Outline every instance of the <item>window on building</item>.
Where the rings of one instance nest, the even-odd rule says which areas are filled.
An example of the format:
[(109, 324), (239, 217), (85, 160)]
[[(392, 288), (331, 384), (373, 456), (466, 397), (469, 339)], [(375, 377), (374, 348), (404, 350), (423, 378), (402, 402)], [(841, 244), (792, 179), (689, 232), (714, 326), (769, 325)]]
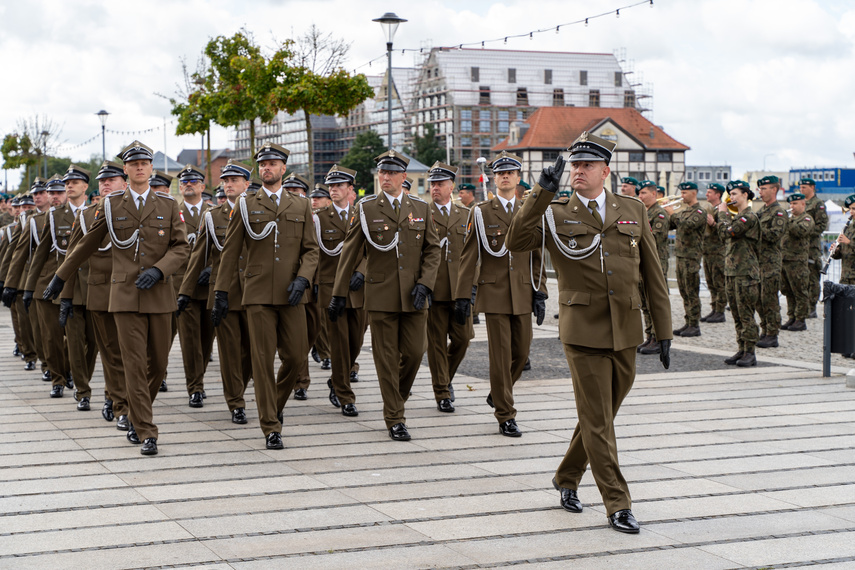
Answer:
[(672, 162), (672, 152), (668, 151), (660, 151), (658, 152), (657, 153), (657, 161), (660, 162)]
[(509, 111), (498, 111), (497, 116), (498, 116), (497, 127), (497, 132), (501, 133), (505, 133), (509, 132)]
[(518, 121), (522, 121), (525, 120), (525, 115), (524, 111), (517, 111), (516, 113), (516, 117)]
[(624, 108), (634, 108), (636, 105), (636, 96), (634, 90), (624, 90)]
[(834, 181), (835, 178), (834, 173), (833, 171), (827, 171), (825, 174), (825, 178), (823, 178), (827, 181)]
[(589, 92), (589, 107), (600, 107), (600, 91), (597, 89), (590, 89)]
[(645, 180), (647, 177), (644, 171), (630, 171), (629, 176), (635, 178), (640, 181)]
[(631, 151), (627, 154), (629, 154), (629, 162), (644, 162), (645, 159), (643, 151)]
[(479, 132), (485, 132), (489, 133), (491, 130), (491, 115), (490, 111), (486, 110), (479, 111), (479, 122), (480, 120), (479, 128)]
[(517, 105), (521, 105), (528, 106), (528, 97), (527, 90), (524, 86), (517, 89), (516, 102)]
[(462, 137), (460, 142), (461, 146), (466, 147), (470, 147), (472, 143), (472, 141), (470, 137)]
[(478, 67), (473, 67), (475, 66), (471, 67), (471, 80), (472, 82), (476, 82), (480, 81), (480, 68)]
[(622, 72), (620, 71), (615, 71), (614, 74), (614, 84), (617, 88), (622, 86)]
[(507, 72), (508, 82), (509, 83), (516, 83), (516, 69), (514, 68), (508, 68)]
[(690, 181), (692, 181), (694, 177), (694, 172), (692, 171), (688, 171), (686, 174), (686, 179)]
[(542, 153), (542, 157), (543, 161), (548, 161), (553, 162), (558, 158), (559, 152), (560, 151), (543, 151)]
[(564, 106), (564, 90), (561, 88), (556, 88), (553, 92), (553, 101), (552, 106)]
[(579, 84), (585, 86), (583, 85), (588, 85), (588, 72), (585, 70), (580, 70), (579, 75)]
[(461, 158), (463, 159), (467, 159), (471, 158), (471, 149), (467, 148), (463, 148), (462, 150), (461, 148)]
[(491, 101), (490, 100), (490, 87), (482, 85), (483, 86), (479, 86), (479, 104), (485, 105), (489, 105)]
[(725, 172), (721, 173), (723, 174), (723, 176), (722, 180), (726, 181), (729, 180), (729, 173), (725, 171)]
[(544, 83), (547, 84), (552, 84), (553, 78), (553, 70), (549, 69), (545, 69), (544, 72)]
[(472, 132), (472, 124), (471, 117), (472, 119), (472, 114), (471, 110), (460, 110), (461, 127), (460, 128), (461, 132)]

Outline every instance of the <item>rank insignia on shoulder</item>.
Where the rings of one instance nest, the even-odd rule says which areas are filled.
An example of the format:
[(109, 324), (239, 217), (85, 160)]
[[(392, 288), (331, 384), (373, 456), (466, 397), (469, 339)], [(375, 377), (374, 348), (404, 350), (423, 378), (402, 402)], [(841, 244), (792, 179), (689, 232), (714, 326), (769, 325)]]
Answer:
[(618, 219), (617, 224), (628, 224), (637, 225), (638, 223), (637, 221), (633, 220), (619, 220)]

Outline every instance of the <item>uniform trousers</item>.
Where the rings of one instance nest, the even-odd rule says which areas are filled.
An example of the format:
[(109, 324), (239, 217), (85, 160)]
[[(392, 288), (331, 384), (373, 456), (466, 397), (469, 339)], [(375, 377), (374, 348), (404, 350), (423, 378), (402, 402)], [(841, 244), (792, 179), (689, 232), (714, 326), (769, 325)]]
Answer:
[(35, 299), (30, 308), (31, 312), (36, 312), (39, 323), (39, 330), (43, 340), (43, 346), (47, 367), (51, 374), (53, 386), (64, 385), (69, 368), (64, 333), (59, 323), (59, 306), (50, 301)]
[(230, 411), (246, 407), (244, 396), (248, 383), (252, 376), (252, 367), (250, 337), (246, 314), (244, 310), (229, 310), (217, 328), (217, 342), (223, 387), (224, 397)]
[(34, 300), (28, 312), (24, 306), (21, 295), (18, 295), (17, 299), (19, 315), (24, 315), (29, 322), (33, 340), (33, 346), (37, 358), (40, 362), (42, 372), (48, 371), (45, 349), (45, 338), (41, 328), (41, 324), (37, 313), (36, 304), (38, 301)]
[[(277, 417), (278, 412), (282, 411), (297, 381), (303, 361), (308, 351), (306, 320), (306, 311), (302, 305), (245, 305), (251, 345), (251, 356), (254, 387), (261, 429), (266, 436), (273, 432), (281, 433), (282, 426)], [(277, 352), (281, 361), (280, 375), (278, 380), (274, 376), (274, 365)]]
[(781, 324), (779, 293), (781, 280), (781, 271), (768, 275), (762, 276), (760, 286), (760, 294), (758, 308), (758, 313), (760, 317), (760, 328), (764, 335), (773, 336), (777, 336), (780, 330)]
[(810, 311), (809, 286), (809, 273), (807, 260), (784, 260), (782, 264), (781, 283), (781, 290), (787, 299), (787, 314), (789, 319), (804, 321)]
[(68, 361), (78, 398), (91, 397), (90, 383), (95, 366), (96, 357), (98, 352), (94, 336), (94, 326), (91, 315), (84, 305), (73, 305), (73, 316), (67, 320), (65, 329), (68, 351)]
[(676, 271), (679, 292), (683, 300), (685, 315), (685, 323), (696, 328), (699, 324), (701, 309), (699, 294), (700, 288), (700, 263), (697, 259), (683, 258), (677, 258)]
[(532, 338), (532, 317), (530, 312), (520, 315), (485, 313), (488, 340), (489, 372), (492, 400), (495, 407), (494, 415), (500, 424), (516, 417), (516, 411), (514, 407), (513, 386), (520, 377), (528, 357)]
[(758, 339), (758, 328), (754, 318), (754, 314), (759, 294), (760, 285), (759, 281), (750, 277), (740, 276), (727, 276), (726, 283), (728, 302), (734, 321), (739, 350), (753, 353)]
[(112, 408), (115, 416), (127, 415), (129, 414), (125, 376), (117, 330), (113, 314), (106, 311), (87, 311), (92, 318), (95, 340), (102, 365), (105, 381), (105, 399), (113, 402)]
[(205, 300), (191, 300), (186, 308), (177, 318), (177, 325), (183, 360), (188, 394), (204, 391), (204, 376), (211, 357), (214, 335), (214, 329)]
[(123, 367), (125, 374), (125, 382), (129, 411), (129, 419), (141, 440), (158, 437), (158, 427), (153, 423), (152, 405), (157, 395), (166, 370), (170, 350), (169, 335), (164, 333), (170, 330), (170, 324), (173, 313), (148, 313), (114, 312), (113, 315), (117, 331)]
[(620, 510), (631, 508), (631, 497), (627, 483), (620, 470), (615, 433), (614, 420), (621, 404), (633, 385), (636, 368), (635, 346), (617, 351), (611, 349), (593, 348), (564, 344), (565, 354), (570, 367), (578, 420), (567, 451), (556, 472), (556, 483), (561, 487), (577, 490), (589, 462), (593, 476), (601, 494), (606, 511), (610, 515)]
[(326, 312), (325, 307), (319, 307), (320, 314), (320, 327), (318, 335), (314, 345), (321, 359), (331, 359), (331, 347), (329, 337), (329, 320), (322, 314)]
[(373, 355), (383, 401), (383, 413), (387, 429), (398, 423), (406, 423), (405, 413), (405, 405), (426, 349), (426, 327), (427, 309), (415, 312), (391, 312), (369, 311)]
[(461, 326), (453, 318), (454, 302), (434, 301), (429, 308), (427, 318), (427, 353), (434, 394), (437, 402), (451, 397), (449, 387), (460, 364), (464, 358), (474, 332), (471, 313), (467, 318), (466, 324)]
[(19, 350), (23, 353), (25, 362), (31, 362), (38, 359), (36, 352), (33, 336), (33, 329), (29, 317), (23, 311), (23, 306), (18, 299), (11, 307), (13, 315), (17, 315), (17, 327), (19, 338)]
[(703, 262), (704, 271), (707, 287), (710, 293), (711, 310), (715, 312), (723, 313), (727, 304), (726, 289), (724, 271), (724, 257), (720, 255), (704, 255)]
[[(316, 344), (320, 334), (322, 324), (319, 304), (314, 297), (310, 301), (303, 305), (305, 309), (306, 319), (306, 326), (308, 347), (307, 352)], [(307, 353), (302, 363), (301, 363), (298, 377), (295, 385), (295, 389), (308, 389), (311, 383), (309, 371), (309, 357)], [(281, 366), (278, 376), (280, 380), (285, 372)], [(319, 355), (324, 358), (320, 353), (319, 348)]]
[(335, 322), (331, 322), (326, 311), (325, 315), (326, 326), (329, 332), (329, 337), (332, 373), (331, 377), (334, 391), (342, 405), (355, 403), (356, 399), (351, 387), (350, 374), (356, 364), (356, 360), (361, 348), (364, 335), (365, 310), (361, 308), (346, 308)]
[(823, 263), (822, 253), (820, 249), (812, 247), (809, 251), (809, 258), (808, 267), (810, 280), (809, 283), (809, 312), (815, 310), (820, 297), (821, 283), (821, 270)]

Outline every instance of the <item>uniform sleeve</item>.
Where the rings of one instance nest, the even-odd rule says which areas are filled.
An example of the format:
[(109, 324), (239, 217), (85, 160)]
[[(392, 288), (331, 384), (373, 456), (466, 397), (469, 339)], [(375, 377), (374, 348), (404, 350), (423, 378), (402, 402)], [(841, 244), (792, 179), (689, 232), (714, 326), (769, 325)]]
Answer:
[(506, 245), (509, 250), (516, 251), (531, 251), (542, 246), (543, 240), (542, 216), (554, 198), (554, 194), (541, 188), (537, 183), (528, 199), (524, 201), (519, 213), (515, 215), (511, 222), (506, 239)]
[(819, 237), (828, 229), (829, 221), (828, 215), (826, 210), (824, 204), (820, 204), (813, 213), (814, 228), (813, 237)]
[[(231, 287), (232, 276), (238, 271), (238, 261), (245, 245), (246, 231), (240, 209), (240, 201), (246, 199), (242, 196), (235, 205), (227, 230), (218, 268), (216, 281), (214, 285), (214, 292), (228, 292)], [(234, 303), (234, 299), (229, 302)]]
[[(22, 226), (20, 233), (12, 251), (8, 270), (6, 287), (19, 289), (21, 284), (20, 281), (29, 253), (30, 235), (30, 223), (28, 218)], [(15, 280), (14, 283), (9, 283), (9, 278)]]
[(431, 221), (425, 224), (425, 236), (422, 247), (420, 269), (418, 283), (423, 285), (433, 291), (437, 273), (441, 259), (441, 251), (439, 245), (439, 239), (435, 224), (431, 220), (431, 215), (429, 206), (425, 203), (425, 217)]
[(671, 322), (671, 310), (669, 292), (662, 270), (655, 241), (649, 225), (641, 223), (641, 228), (640, 271), (657, 340), (669, 340), (673, 338)]
[(210, 253), (211, 244), (208, 238), (207, 224), (203, 223), (207, 213), (203, 212), (199, 227), (195, 244), (190, 253), (190, 259), (182, 282), (179, 289), (179, 294), (182, 295), (192, 296), (196, 287), (199, 276), (204, 268), (210, 267)]
[[(332, 295), (338, 297), (347, 297), (349, 287), (350, 279), (357, 265), (362, 262), (361, 257), (365, 257), (365, 240), (361, 225), (357, 219), (350, 226), (346, 235), (334, 283)], [(361, 204), (356, 207), (361, 213), (363, 205)], [(367, 275), (364, 271), (362, 275)], [(358, 212), (355, 217), (359, 216)]]
[(310, 201), (306, 199), (305, 212), (307, 223), (303, 223), (303, 233), (301, 244), (300, 266), (298, 270), (297, 276), (305, 278), (310, 283), (314, 283), (319, 261), (319, 247), (317, 242), (311, 205)]
[[(461, 254), (461, 263), (458, 272), (458, 280), (455, 286), (454, 298), (459, 299), (464, 298), (468, 299), (471, 297), (478, 257), (478, 250), (479, 246), (474, 225), (474, 212), (479, 206), (475, 205), (471, 210), (467, 223), (467, 229)], [(522, 249), (516, 249), (519, 251), (526, 251)], [(511, 234), (507, 234), (509, 239)]]
[(25, 291), (33, 291), (52, 247), (51, 233), (49, 217), (51, 213), (47, 213), (45, 224), (40, 236), (40, 242), (33, 255), (30, 265), (24, 288)]
[(761, 224), (761, 239), (766, 242), (772, 244), (779, 244), (787, 228), (787, 221), (786, 214), (779, 216), (777, 211), (766, 224)]
[[(70, 255), (74, 250), (77, 244), (83, 236), (82, 229), (79, 219), (83, 217), (83, 211), (79, 210), (76, 216), (74, 226), (69, 241), (66, 256)], [(61, 299), (73, 299), (78, 272), (76, 270), (66, 282), (61, 295)]]

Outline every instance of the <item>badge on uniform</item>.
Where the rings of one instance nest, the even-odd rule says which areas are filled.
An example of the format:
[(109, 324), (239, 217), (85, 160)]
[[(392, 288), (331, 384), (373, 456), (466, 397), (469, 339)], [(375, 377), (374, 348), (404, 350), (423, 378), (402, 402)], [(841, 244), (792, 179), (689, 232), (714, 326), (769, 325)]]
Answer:
[(159, 220), (164, 220), (164, 217), (162, 216), (156, 216), (156, 219)]
[(163, 237), (165, 235), (165, 231), (163, 229), (159, 229), (161, 230), (158, 230), (158, 236)]
[(618, 219), (617, 224), (628, 224), (637, 225), (638, 223), (637, 221), (633, 220), (619, 220)]
[(576, 240), (574, 239), (576, 238), (570, 238), (568, 245), (571, 249), (575, 249), (577, 246), (578, 245)]
[(665, 216), (665, 215), (660, 213), (659, 215), (658, 213), (658, 217), (660, 218), (663, 218), (664, 220)]
[(179, 216), (181, 220), (181, 221), (186, 223), (184, 217), (183, 212), (179, 210)]
[(631, 239), (630, 242), (630, 246), (634, 248), (637, 247), (637, 240), (635, 239)]
[(738, 219), (744, 223), (748, 222), (747, 221), (745, 217), (741, 217)]
[(785, 213), (778, 211), (780, 212), (776, 212), (776, 215), (779, 216), (783, 216), (784, 214)]

